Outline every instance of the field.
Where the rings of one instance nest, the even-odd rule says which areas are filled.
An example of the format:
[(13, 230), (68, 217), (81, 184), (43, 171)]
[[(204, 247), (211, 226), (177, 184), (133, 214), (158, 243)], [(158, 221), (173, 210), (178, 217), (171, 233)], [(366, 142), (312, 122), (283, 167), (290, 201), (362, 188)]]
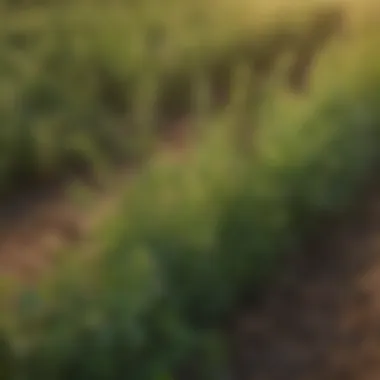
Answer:
[(380, 267), (378, 261), (378, 179), (380, 132), (380, 56), (376, 48), (380, 38), (376, 25), (380, 14), (375, 2), (305, 1), (280, 2), (209, 0), (186, 2), (167, 0), (0, 1), (0, 378), (7, 380), (92, 380), (283, 379), (375, 379), (380, 372), (377, 274)]

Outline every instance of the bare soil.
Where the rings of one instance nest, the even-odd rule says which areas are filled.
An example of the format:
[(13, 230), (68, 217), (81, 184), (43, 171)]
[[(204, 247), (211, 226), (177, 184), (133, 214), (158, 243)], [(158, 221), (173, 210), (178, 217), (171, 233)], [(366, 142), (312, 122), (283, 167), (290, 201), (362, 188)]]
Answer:
[(303, 253), (303, 260), (299, 262), (295, 269), (284, 276), (262, 305), (244, 313), (237, 318), (232, 335), (234, 363), (236, 379), (243, 380), (375, 380), (380, 378), (380, 196), (373, 196), (357, 214), (335, 226), (333, 233), (323, 236)]

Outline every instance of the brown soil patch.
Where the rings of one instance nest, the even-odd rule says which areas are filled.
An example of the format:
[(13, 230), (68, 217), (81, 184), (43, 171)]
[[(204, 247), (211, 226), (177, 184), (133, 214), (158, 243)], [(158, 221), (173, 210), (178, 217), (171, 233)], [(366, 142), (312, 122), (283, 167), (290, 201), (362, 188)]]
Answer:
[(305, 252), (305, 260), (292, 272), (282, 279), (266, 300), (264, 304), (252, 311), (243, 313), (236, 321), (232, 342), (234, 349), (234, 365), (237, 380), (370, 380), (380, 379), (380, 202), (378, 197), (370, 202), (364, 213), (337, 227), (332, 238), (321, 239), (317, 246), (311, 247)]

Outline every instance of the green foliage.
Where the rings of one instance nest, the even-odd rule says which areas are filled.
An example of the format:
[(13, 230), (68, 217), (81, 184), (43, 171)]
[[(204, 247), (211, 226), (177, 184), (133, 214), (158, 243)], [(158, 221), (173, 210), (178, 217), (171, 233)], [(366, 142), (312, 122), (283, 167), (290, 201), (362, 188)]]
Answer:
[[(210, 87), (211, 106), (221, 105), (219, 99), (224, 97), (226, 104), (231, 87), (231, 78), (236, 66), (243, 61), (253, 70), (262, 62), (269, 66), (276, 64), (277, 56), (288, 50), (296, 50), (307, 26), (295, 28), (290, 22), (283, 22), (278, 28), (269, 22), (264, 24), (257, 18), (241, 19), (241, 8), (247, 4), (237, 4), (233, 12), (222, 4), (218, 7), (211, 1), (186, 3), (182, 2), (128, 1), (27, 1), (11, 2), (2, 0), (0, 29), (0, 122), (2, 127), (0, 134), (0, 193), (28, 179), (56, 177), (69, 170), (86, 167), (106, 166), (114, 161), (140, 155), (151, 146), (157, 131), (193, 112), (196, 105), (195, 97), (200, 88)], [(286, 13), (290, 21), (294, 19), (292, 11)]]

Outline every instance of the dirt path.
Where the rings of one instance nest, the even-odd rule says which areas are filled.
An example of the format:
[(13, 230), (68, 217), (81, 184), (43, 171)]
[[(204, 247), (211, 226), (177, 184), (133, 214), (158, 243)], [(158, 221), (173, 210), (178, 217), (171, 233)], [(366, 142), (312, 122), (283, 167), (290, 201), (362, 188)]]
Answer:
[(62, 248), (68, 247), (81, 242), (112, 208), (119, 195), (117, 185), (122, 186), (129, 178), (128, 167), (115, 174), (115, 183), (108, 184), (103, 191), (91, 186), (81, 184), (86, 195), (91, 198), (91, 208), (82, 205), (70, 195), (70, 183), (35, 191), (33, 194), (20, 195), (10, 203), (8, 207), (0, 213), (0, 275), (7, 275), (16, 276), (26, 282), (32, 281), (45, 271), (53, 266)]
[(351, 220), (336, 228), (333, 239), (323, 239), (306, 253), (307, 259), (291, 274), (284, 278), (266, 300), (265, 304), (253, 311), (245, 313), (237, 320), (233, 335), (236, 375), (237, 380), (380, 380), (380, 196), (372, 199), (360, 216), (356, 215)]

